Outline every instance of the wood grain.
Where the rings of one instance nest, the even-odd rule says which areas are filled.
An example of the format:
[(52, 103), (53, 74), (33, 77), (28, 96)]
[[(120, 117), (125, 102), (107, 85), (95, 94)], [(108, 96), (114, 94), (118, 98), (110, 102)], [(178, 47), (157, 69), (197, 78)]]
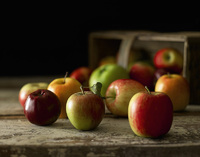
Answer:
[(127, 118), (118, 118), (113, 116), (105, 117), (97, 129), (90, 131), (81, 131), (77, 130), (73, 127), (68, 119), (59, 119), (52, 125), (43, 127), (34, 125), (28, 122), (26, 118), (12, 119), (0, 119), (0, 156), (12, 156), (10, 155), (23, 156), (65, 156), (69, 155), (74, 156), (128, 156), (132, 154), (136, 156), (154, 156), (158, 155), (167, 156), (178, 156), (176, 155), (186, 156), (190, 155), (197, 156), (200, 151), (200, 108), (197, 106), (188, 106), (187, 111), (180, 113), (175, 113), (172, 127), (168, 134), (158, 139), (142, 138), (135, 135), (130, 128)]

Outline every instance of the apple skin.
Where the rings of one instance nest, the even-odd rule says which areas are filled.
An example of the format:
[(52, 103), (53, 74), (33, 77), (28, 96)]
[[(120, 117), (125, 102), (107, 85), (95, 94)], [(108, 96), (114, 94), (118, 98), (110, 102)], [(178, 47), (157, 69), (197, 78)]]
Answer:
[(169, 72), (162, 68), (158, 69), (156, 69), (154, 73), (154, 88), (155, 86), (155, 85), (157, 81), (161, 76), (169, 73)]
[(92, 71), (93, 70), (88, 67), (80, 67), (76, 69), (70, 74), (70, 77), (75, 79), (79, 81), (83, 86), (89, 86), (89, 79), (92, 72)]
[(154, 74), (155, 70), (153, 66), (149, 64), (141, 62), (138, 62), (134, 64), (133, 65), (130, 70), (129, 72), (130, 78), (139, 82), (145, 86), (146, 86), (151, 90), (155, 89), (154, 88)]
[(116, 64), (117, 62), (116, 61), (116, 57), (114, 56), (107, 56), (103, 58), (99, 61), (99, 66), (105, 65), (108, 64)]
[(160, 68), (162, 68), (171, 73), (175, 73), (180, 74), (182, 72), (183, 66), (183, 56), (180, 52), (175, 49), (171, 48), (164, 48), (159, 50), (158, 50), (155, 55), (153, 60), (155, 67), (159, 69)]
[(68, 77), (64, 78), (59, 78), (52, 81), (49, 85), (47, 89), (51, 91), (56, 94), (61, 103), (61, 113), (59, 118), (67, 118), (66, 109), (66, 103), (69, 97), (73, 94), (77, 92), (80, 92), (81, 83), (75, 79)]
[(102, 98), (95, 94), (94, 94), (90, 91), (85, 91), (84, 94), (81, 92), (76, 93), (70, 96), (67, 102), (66, 107), (66, 111), (69, 119), (72, 124), (76, 129), (81, 130), (90, 130), (94, 129), (99, 125), (103, 118), (105, 113), (105, 106), (103, 101)]
[(128, 113), (128, 117), (129, 123), (133, 132), (138, 136), (144, 137), (157, 138), (166, 134), (167, 134), (171, 127), (173, 119), (173, 107), (172, 102), (169, 97), (166, 94), (158, 92), (150, 92), (152, 93), (146, 92), (139, 92), (132, 97), (129, 104)]
[(118, 79), (128, 79), (129, 77), (127, 70), (120, 66), (121, 65), (113, 64), (105, 64), (107, 65), (103, 65), (95, 69), (92, 73), (89, 80), (89, 85), (90, 87), (97, 83), (97, 82), (101, 82), (102, 84), (101, 95), (104, 96), (105, 96), (106, 91), (109, 85), (114, 81)]
[(162, 68), (158, 69), (156, 69), (154, 73), (155, 78), (155, 82), (156, 81), (163, 75), (168, 73), (169, 72)]
[(39, 82), (35, 83), (28, 83), (23, 86), (22, 87), (20, 90), (18, 97), (20, 103), (23, 108), (24, 108), (24, 105), (29, 94), (39, 89), (47, 89), (48, 85), (48, 83), (44, 82)]
[(60, 114), (61, 110), (61, 105), (59, 100), (56, 95), (52, 92), (48, 90), (43, 89), (39, 89), (29, 95), (25, 103), (24, 112), (25, 115), (28, 120), (32, 123), (36, 125), (49, 125), (55, 122), (58, 118)]
[(144, 91), (145, 91), (145, 87), (140, 83), (134, 80), (130, 79), (118, 79), (111, 83), (107, 89), (105, 97), (106, 97), (106, 105), (109, 111), (113, 114), (119, 116), (128, 117), (128, 108), (129, 102), (133, 95), (139, 92)]
[(170, 98), (172, 100), (173, 106), (174, 111), (180, 111), (184, 110), (189, 103), (190, 93), (190, 88), (188, 83), (186, 79), (182, 76), (178, 74), (166, 74), (162, 76), (161, 76), (156, 83), (155, 87), (155, 91), (159, 92), (163, 92), (167, 94)]

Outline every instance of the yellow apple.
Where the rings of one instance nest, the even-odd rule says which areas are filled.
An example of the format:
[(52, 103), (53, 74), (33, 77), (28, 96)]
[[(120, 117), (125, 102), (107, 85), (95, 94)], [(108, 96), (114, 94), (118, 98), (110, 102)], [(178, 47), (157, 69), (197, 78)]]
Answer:
[(116, 58), (113, 56), (107, 56), (103, 58), (99, 61), (99, 66), (101, 66), (107, 64), (116, 64)]
[(187, 81), (182, 75), (176, 74), (165, 74), (160, 77), (156, 83), (155, 87), (155, 91), (158, 92), (162, 92), (168, 95), (170, 98), (173, 104), (173, 110), (176, 111), (180, 111), (184, 110), (189, 103), (190, 92), (189, 85)]
[(80, 88), (81, 84), (80, 82), (75, 79), (68, 77), (64, 78), (59, 78), (52, 81), (49, 85), (47, 89), (51, 91), (56, 94), (59, 99), (61, 103), (61, 113), (59, 118), (67, 118), (66, 109), (66, 103), (69, 97), (73, 94), (77, 92), (81, 92)]

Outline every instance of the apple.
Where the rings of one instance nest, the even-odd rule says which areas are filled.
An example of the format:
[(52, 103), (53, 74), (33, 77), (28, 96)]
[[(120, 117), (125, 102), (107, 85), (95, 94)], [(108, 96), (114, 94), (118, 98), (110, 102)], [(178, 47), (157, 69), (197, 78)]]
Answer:
[(189, 83), (187, 81), (182, 75), (176, 74), (166, 74), (162, 76), (161, 76), (156, 83), (155, 87), (155, 91), (159, 92), (163, 92), (167, 94), (170, 98), (172, 100), (173, 106), (174, 111), (180, 111), (184, 110), (189, 103), (190, 91)]
[(89, 85), (90, 87), (98, 82), (101, 82), (102, 84), (101, 96), (105, 96), (106, 91), (108, 86), (114, 81), (118, 79), (125, 79), (129, 78), (128, 71), (119, 65), (115, 64), (105, 64), (107, 65), (103, 65), (95, 69), (92, 73), (89, 80)]
[(151, 90), (153, 90), (154, 86), (154, 74), (155, 70), (153, 66), (147, 63), (142, 62), (138, 62), (134, 64), (133, 65), (130, 70), (129, 72), (130, 78), (135, 80), (141, 83), (145, 86), (146, 86)]
[(61, 103), (61, 113), (59, 118), (67, 118), (66, 109), (66, 103), (69, 97), (73, 94), (77, 92), (80, 92), (81, 83), (75, 79), (68, 77), (65, 76), (64, 78), (58, 78), (52, 81), (49, 85), (47, 89), (51, 91), (56, 94)]
[(163, 75), (168, 73), (169, 72), (162, 68), (159, 69), (156, 69), (154, 73), (155, 81), (156, 81)]
[(80, 67), (76, 69), (70, 74), (70, 77), (75, 79), (79, 81), (83, 86), (89, 86), (89, 79), (92, 72), (92, 70), (88, 67)]
[[(133, 47), (135, 48), (132, 47), (129, 52), (128, 60), (127, 69), (129, 70), (131, 68), (133, 64), (139, 61), (145, 62), (149, 62), (149, 61), (153, 62), (148, 58), (150, 58), (149, 53), (145, 50), (141, 48), (137, 48)], [(119, 55), (119, 51), (116, 55), (117, 64), (118, 63), (120, 59)]]
[(103, 118), (105, 113), (105, 106), (102, 98), (99, 96), (90, 91), (83, 91), (71, 95), (68, 100), (66, 106), (66, 111), (69, 119), (71, 123), (76, 129), (81, 130), (90, 130), (94, 129), (99, 125)]
[(158, 50), (155, 55), (153, 61), (156, 68), (162, 68), (170, 72), (171, 73), (175, 73), (180, 74), (182, 72), (183, 66), (183, 56), (178, 50), (171, 48), (164, 48), (159, 50)]
[(130, 126), (133, 132), (138, 136), (144, 137), (157, 138), (166, 134), (167, 134), (171, 127), (173, 119), (173, 107), (172, 102), (169, 97), (169, 96), (164, 93), (158, 92), (150, 92), (149, 90), (144, 92), (140, 92), (134, 95), (131, 99), (129, 103), (128, 114), (128, 118)]
[(154, 73), (154, 87), (156, 83), (159, 78), (163, 75), (169, 73), (169, 72), (162, 68), (158, 69), (156, 69)]
[(48, 90), (42, 89), (38, 89), (29, 95), (25, 103), (24, 112), (25, 115), (28, 120), (32, 123), (36, 125), (49, 125), (55, 122), (58, 118), (60, 114), (61, 110), (61, 105), (59, 100), (56, 95), (52, 92)]
[(107, 56), (103, 58), (99, 61), (99, 66), (105, 65), (108, 64), (116, 64), (117, 62), (116, 61), (116, 57), (114, 56)]
[(145, 87), (140, 83), (137, 81), (130, 79), (118, 79), (111, 83), (107, 89), (105, 97), (106, 99), (106, 105), (108, 109), (111, 113), (115, 115), (120, 116), (128, 117), (128, 108), (129, 102), (133, 95), (141, 91), (145, 91)]
[(19, 98), (19, 101), (22, 107), (24, 108), (24, 105), (29, 94), (39, 89), (47, 89), (48, 85), (48, 83), (44, 82), (38, 82), (36, 83), (28, 83), (23, 86), (22, 87), (20, 90), (18, 98)]

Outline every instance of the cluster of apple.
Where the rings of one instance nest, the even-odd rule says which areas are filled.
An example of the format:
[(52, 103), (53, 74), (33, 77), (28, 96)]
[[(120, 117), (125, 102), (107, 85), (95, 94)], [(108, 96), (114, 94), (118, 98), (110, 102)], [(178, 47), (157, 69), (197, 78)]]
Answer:
[(185, 109), (189, 102), (190, 91), (189, 86), (189, 85), (186, 79), (182, 77), (183, 63), (183, 55), (177, 50), (173, 48), (165, 48), (158, 50), (155, 54), (153, 58), (153, 66), (149, 64), (141, 63), (137, 63), (133, 64), (130, 70), (129, 75), (130, 73), (130, 78), (140, 82), (141, 83), (146, 86), (150, 89), (159, 92), (163, 92), (167, 94), (171, 99), (173, 103), (173, 110), (176, 111), (180, 111)]
[(173, 74), (180, 74), (182, 73), (183, 65), (183, 57), (181, 53), (177, 50), (172, 48), (164, 48), (159, 50), (155, 53), (155, 54), (153, 58), (153, 64), (151, 64), (143, 62), (139, 62), (133, 63), (133, 64), (130, 68), (130, 78), (131, 78), (140, 82), (144, 85), (148, 86), (149, 89), (154, 90), (156, 81), (158, 80), (158, 78), (164, 74), (170, 73)]
[[(24, 109), (25, 115), (30, 122), (37, 125), (48, 125), (53, 123), (59, 118), (69, 118), (70, 121), (75, 128), (81, 130), (90, 130), (96, 128), (102, 120), (105, 113), (105, 105), (112, 114), (119, 116), (128, 117), (129, 123), (134, 133), (139, 136), (148, 137), (159, 137), (167, 133), (171, 127), (173, 119), (173, 111), (177, 111), (184, 110), (189, 102), (189, 86), (185, 78), (184, 78), (179, 74), (162, 74), (163, 76), (159, 77), (155, 84), (155, 92), (150, 92), (149, 89), (152, 90), (152, 84), (146, 84), (140, 80), (137, 79), (138, 76), (143, 77), (144, 81), (148, 82), (150, 75), (146, 75), (150, 71), (152, 72), (152, 68), (145, 64), (135, 63), (129, 71), (116, 64), (106, 64), (98, 67), (93, 71), (87, 67), (81, 67), (73, 71), (70, 76), (53, 80), (50, 84), (44, 83), (33, 83), (24, 85), (19, 92), (19, 100)], [(181, 61), (177, 63), (176, 56), (178, 55), (174, 49), (164, 49), (157, 52), (154, 58), (155, 67), (174, 73), (176, 70), (176, 73), (181, 72), (182, 68)], [(164, 53), (169, 51), (168, 55)], [(145, 68), (140, 68), (145, 65)], [(141, 74), (135, 72), (139, 71)]]
[(72, 72), (69, 78), (67, 75), (63, 78), (59, 78), (54, 80), (49, 84), (44, 82), (34, 83), (29, 83), (24, 85), (21, 89), (19, 93), (19, 101), (22, 106), (24, 110), (24, 114), (29, 121), (34, 124), (43, 126), (45, 125), (49, 125), (53, 123), (59, 118), (67, 118), (67, 116), (74, 127), (80, 130), (90, 130), (95, 128), (99, 125), (102, 120), (105, 113), (105, 107), (103, 99), (97, 95), (99, 88), (101, 89), (98, 83), (90, 88), (95, 92), (89, 91), (89, 89), (82, 86), (82, 84), (87, 84), (90, 75), (92, 71), (86, 67), (82, 67)]
[[(154, 60), (154, 64), (157, 70), (149, 64), (143, 63), (136, 63), (132, 65), (130, 71), (127, 71), (118, 65), (110, 64), (103, 65), (94, 70), (90, 77), (89, 82), (90, 86), (96, 82), (100, 82), (103, 84), (103, 88), (101, 94), (107, 100), (105, 100), (108, 110), (115, 115), (120, 116), (124, 116), (129, 118), (129, 122), (132, 129), (136, 134), (140, 136), (151, 137), (157, 137), (167, 133), (171, 126), (173, 118), (173, 111), (180, 111), (184, 110), (189, 103), (189, 96), (190, 94), (189, 85), (187, 81), (181, 74), (183, 66), (183, 58), (181, 54), (174, 49), (160, 49), (155, 55)], [(154, 91), (156, 92), (147, 92), (145, 86)], [(157, 79), (153, 79), (156, 73)]]
[(107, 64), (101, 66), (94, 70), (90, 77), (89, 82), (90, 86), (97, 82), (101, 82), (103, 86), (102, 89), (101, 94), (105, 99), (105, 103), (109, 111), (113, 114), (119, 116), (128, 117), (130, 125), (134, 133), (137, 135), (145, 137), (158, 137), (165, 134), (170, 130), (173, 118), (173, 111), (177, 111), (184, 110), (186, 106), (189, 102), (189, 86), (185, 78), (178, 74), (165, 74), (161, 77), (160, 77), (156, 83), (155, 90), (157, 92), (150, 92), (146, 86), (139, 82), (135, 80), (130, 78), (127, 70), (116, 64)]

